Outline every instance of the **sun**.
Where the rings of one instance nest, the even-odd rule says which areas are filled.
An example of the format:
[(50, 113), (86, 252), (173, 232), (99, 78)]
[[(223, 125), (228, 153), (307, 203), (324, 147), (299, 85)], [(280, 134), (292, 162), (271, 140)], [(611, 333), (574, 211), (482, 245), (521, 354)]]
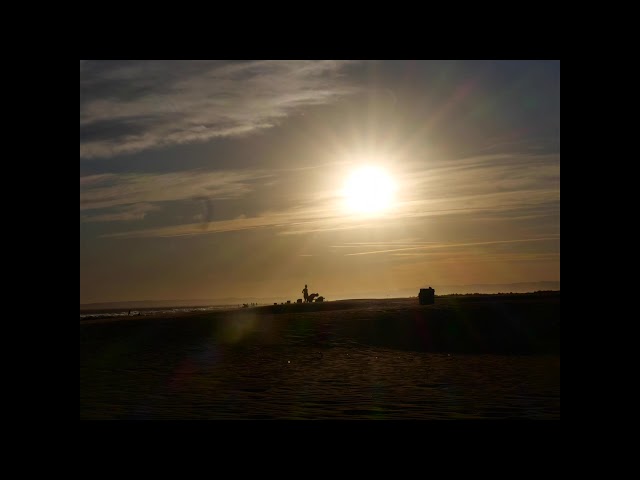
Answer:
[(389, 210), (393, 205), (396, 186), (392, 178), (383, 168), (371, 166), (366, 166), (353, 171), (348, 177), (345, 182), (342, 192), (345, 210), (350, 213), (374, 215), (383, 213)]

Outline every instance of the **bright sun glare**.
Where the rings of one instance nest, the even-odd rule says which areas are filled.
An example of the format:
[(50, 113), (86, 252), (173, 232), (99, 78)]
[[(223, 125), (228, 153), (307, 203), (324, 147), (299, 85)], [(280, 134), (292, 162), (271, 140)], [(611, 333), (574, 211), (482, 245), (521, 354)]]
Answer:
[(395, 184), (392, 178), (386, 171), (381, 168), (369, 166), (363, 167), (351, 173), (345, 183), (342, 193), (344, 200), (346, 209), (349, 213), (370, 214), (377, 214), (385, 212), (392, 207), (396, 188)]

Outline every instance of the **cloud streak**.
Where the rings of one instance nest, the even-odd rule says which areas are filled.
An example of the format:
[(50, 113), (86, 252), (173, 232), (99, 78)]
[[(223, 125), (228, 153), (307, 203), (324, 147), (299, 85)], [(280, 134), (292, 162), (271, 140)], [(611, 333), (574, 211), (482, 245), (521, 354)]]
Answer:
[[(280, 234), (302, 234), (326, 231), (386, 226), (393, 227), (421, 221), (426, 217), (459, 216), (467, 215), (472, 220), (535, 218), (557, 215), (559, 204), (559, 161), (557, 155), (536, 156), (526, 155), (484, 156), (431, 164), (415, 170), (398, 174), (398, 181), (402, 194), (393, 210), (388, 214), (378, 217), (363, 217), (346, 215), (341, 205), (339, 178), (325, 178), (333, 189), (301, 189), (296, 195), (287, 199), (287, 204), (297, 207), (259, 212), (238, 218), (213, 220), (202, 216), (197, 218), (198, 223), (174, 225), (109, 234), (114, 238), (161, 237), (184, 236), (258, 228), (278, 228)], [(128, 205), (206, 198), (239, 199), (251, 192), (259, 195), (254, 201), (260, 202), (259, 194), (270, 195), (273, 191), (265, 188), (265, 184), (273, 182), (299, 182), (301, 171), (293, 170), (246, 170), (209, 172), (195, 171), (160, 174), (95, 175), (81, 178), (81, 211), (110, 208), (122, 208)], [(123, 212), (105, 212), (114, 215)]]
[(262, 170), (217, 171), (213, 172), (192, 171), (161, 174), (120, 174), (96, 175), (80, 177), (80, 211), (119, 207), (139, 203), (163, 202), (197, 198), (222, 199), (239, 198), (252, 190), (252, 185), (257, 181), (271, 177), (272, 173)]
[(147, 203), (138, 203), (136, 204), (130, 205), (120, 208), (117, 212), (112, 213), (88, 216), (86, 215), (81, 217), (81, 220), (88, 222), (100, 222), (123, 221), (130, 221), (141, 220), (145, 218), (147, 213), (149, 212), (161, 210), (161, 207)]
[(166, 146), (209, 140), (213, 138), (240, 136), (271, 127), (300, 108), (329, 103), (358, 91), (342, 77), (343, 70), (353, 62), (341, 61), (252, 61), (234, 62), (202, 61), (80, 61), (80, 158), (108, 157)]
[[(353, 253), (348, 253), (344, 256), (352, 256), (367, 255), (385, 253), (389, 253), (412, 250), (424, 250), (446, 248), (462, 248), (472, 246), (507, 244), (515, 243), (545, 241), (554, 240), (558, 240), (560, 236), (551, 236), (551, 237), (505, 240), (481, 242), (464, 243), (450, 244), (452, 243), (434, 244), (431, 242), (414, 246), (398, 248)], [(343, 246), (335, 246), (333, 248), (349, 246), (357, 247), (360, 245), (347, 245)]]

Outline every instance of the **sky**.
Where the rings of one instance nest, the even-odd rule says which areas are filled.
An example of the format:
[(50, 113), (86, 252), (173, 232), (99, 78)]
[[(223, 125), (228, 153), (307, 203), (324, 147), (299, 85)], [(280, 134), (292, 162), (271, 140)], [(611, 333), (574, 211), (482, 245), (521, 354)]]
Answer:
[(499, 284), (560, 280), (560, 61), (269, 61), (120, 61), (80, 60), (80, 303), (151, 300), (281, 297), (295, 301), (305, 284), (328, 299), (394, 295), (396, 291), (442, 285)]

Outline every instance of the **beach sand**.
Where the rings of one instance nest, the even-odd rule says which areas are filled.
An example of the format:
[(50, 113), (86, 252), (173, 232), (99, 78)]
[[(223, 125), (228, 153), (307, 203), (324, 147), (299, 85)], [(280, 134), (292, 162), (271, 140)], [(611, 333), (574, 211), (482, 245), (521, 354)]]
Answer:
[(558, 293), (437, 297), (434, 305), (418, 305), (418, 299), (349, 300), (308, 304), (275, 305), (233, 310), (80, 321), (80, 419), (404, 419), (421, 420), (444, 419), (560, 419), (560, 297)]

